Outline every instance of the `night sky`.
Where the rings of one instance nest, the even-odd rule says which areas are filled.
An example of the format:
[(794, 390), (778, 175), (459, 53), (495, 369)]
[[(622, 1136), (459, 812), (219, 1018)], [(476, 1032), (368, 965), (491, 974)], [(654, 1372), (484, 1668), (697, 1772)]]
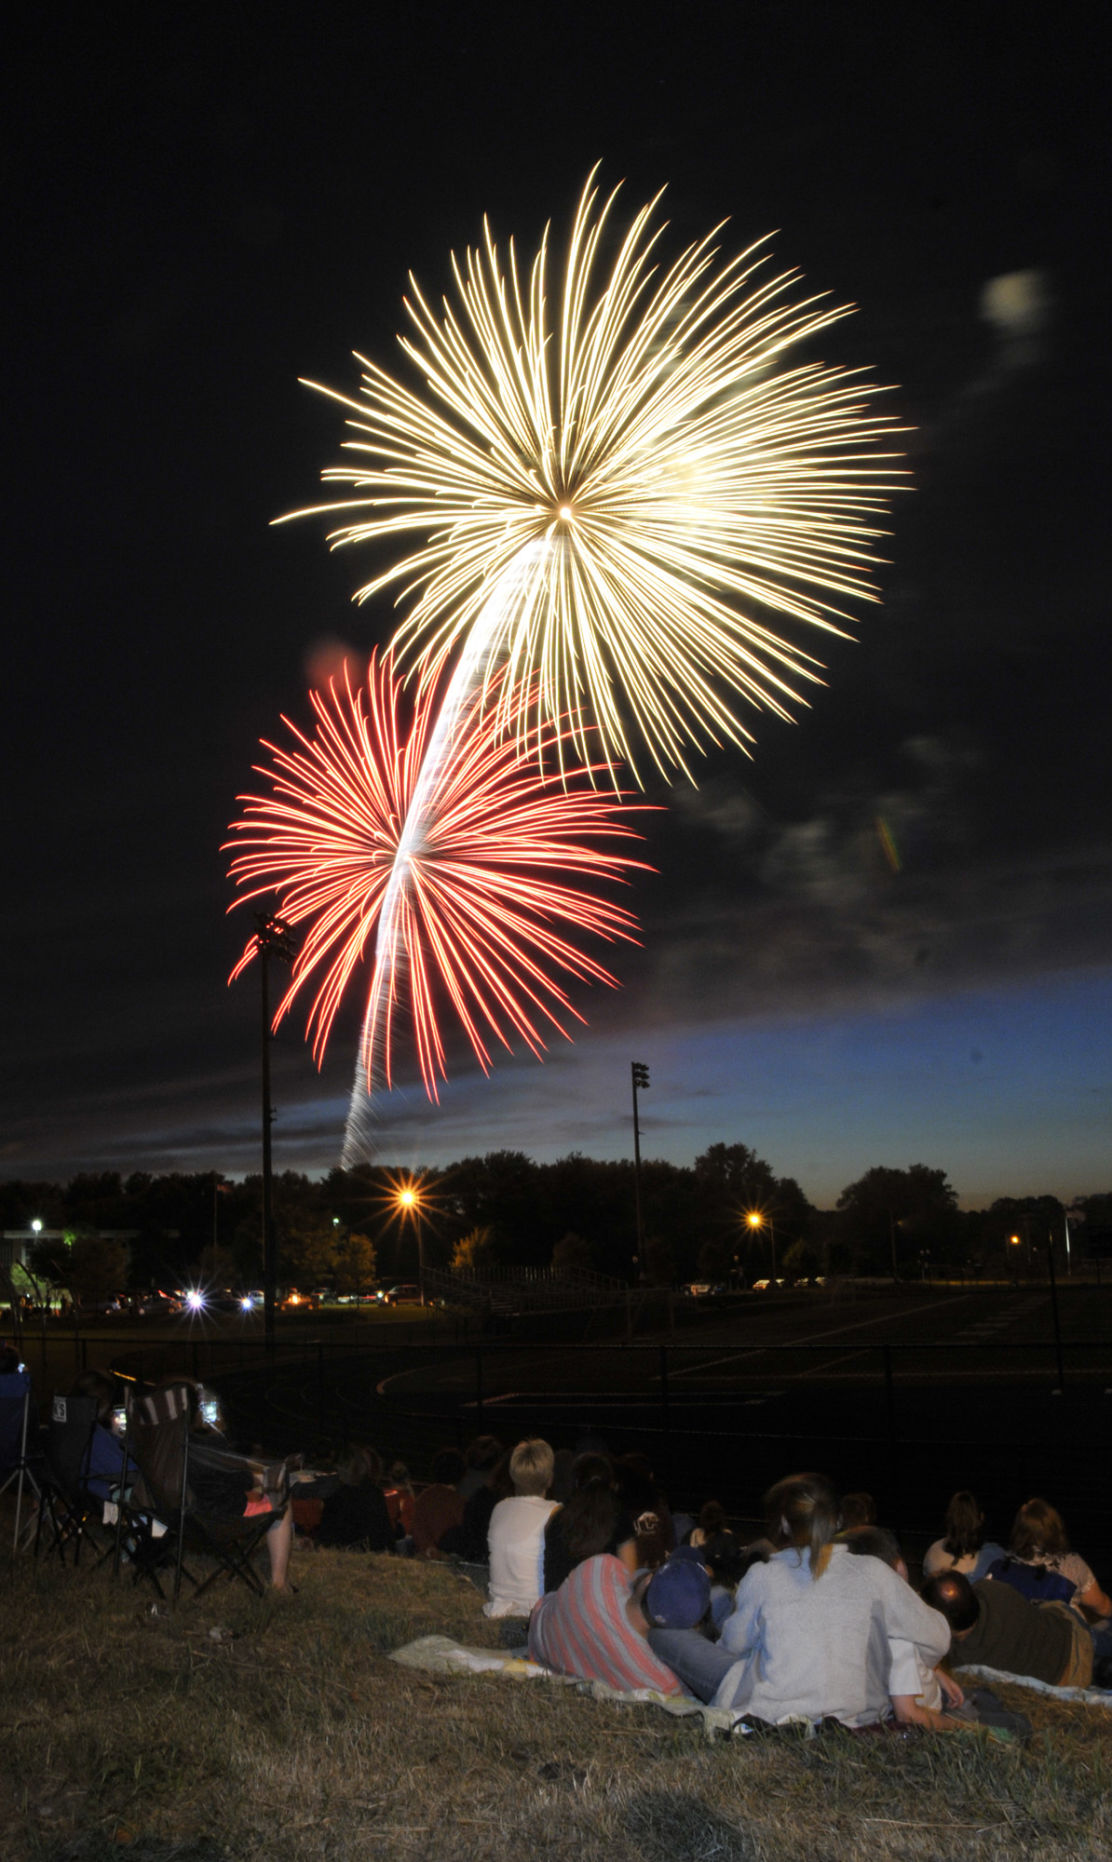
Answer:
[[(30, 11), (11, 57), (10, 461), (6, 735), (3, 1177), (63, 1177), (78, 1171), (258, 1168), (258, 996), (253, 976), (225, 987), (251, 921), (233, 914), (221, 845), (263, 736), (306, 714), (307, 668), (322, 641), (366, 651), (393, 631), (390, 605), (351, 606), (370, 559), (326, 550), (319, 520), (269, 528), (272, 517), (312, 501), (342, 438), (337, 410), (297, 384), (302, 375), (354, 392), (356, 348), (392, 367), (408, 270), (434, 295), (449, 285), (448, 256), (478, 237), (483, 215), (528, 253), (549, 217), (560, 234), (595, 160), (633, 210), (665, 184), (673, 250), (728, 217), (727, 250), (775, 230), (774, 257), (860, 311), (822, 340), (824, 360), (870, 364), (904, 423), (915, 489), (898, 500), (881, 575), (884, 606), (860, 608), (855, 640), (823, 647), (829, 680), (794, 726), (754, 717), (755, 759), (717, 752), (645, 828), (656, 874), (634, 888), (645, 948), (601, 954), (625, 985), (576, 997), (591, 1025), (540, 1066), (526, 1053), (484, 1077), (459, 1053), (439, 1109), (428, 1105), (411, 1067), (376, 1113), (380, 1161), (428, 1165), (487, 1150), (630, 1155), (629, 1060), (651, 1065), (642, 1151), (685, 1164), (714, 1141), (748, 1143), (822, 1205), (873, 1164), (942, 1166), (965, 1204), (1045, 1190), (1065, 1197), (1109, 1189), (1112, 839), (1109, 822), (1107, 156), (1095, 61), (1047, 15), (1034, 34), (1013, 9), (793, 7), (431, 9), (392, 19), (368, 5)], [(359, 1019), (355, 1002), (318, 1077), (294, 1015), (274, 1045), (275, 1166), (323, 1172), (338, 1160)]]

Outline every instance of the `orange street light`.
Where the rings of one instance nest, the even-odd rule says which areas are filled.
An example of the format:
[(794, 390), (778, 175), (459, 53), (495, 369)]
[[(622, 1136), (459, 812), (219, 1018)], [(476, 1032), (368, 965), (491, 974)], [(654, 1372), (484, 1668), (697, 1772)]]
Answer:
[(771, 1279), (774, 1286), (776, 1281), (776, 1253), (774, 1223), (773, 1218), (758, 1211), (747, 1212), (746, 1219), (747, 1223), (752, 1230), (759, 1231), (767, 1223), (770, 1233), (771, 1263)]
[(422, 1205), (420, 1186), (412, 1181), (399, 1186), (396, 1195), (399, 1212), (403, 1220), (407, 1214), (412, 1216), (416, 1230), (418, 1254), (418, 1276), (421, 1304), (425, 1306), (425, 1266), (423, 1226), (421, 1221)]

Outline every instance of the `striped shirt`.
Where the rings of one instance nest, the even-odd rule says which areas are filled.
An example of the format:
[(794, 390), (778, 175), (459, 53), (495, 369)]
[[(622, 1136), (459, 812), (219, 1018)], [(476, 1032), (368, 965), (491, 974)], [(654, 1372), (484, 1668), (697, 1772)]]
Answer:
[(627, 1569), (617, 1557), (605, 1553), (591, 1557), (575, 1567), (559, 1589), (543, 1596), (532, 1613), (529, 1631), (530, 1658), (558, 1672), (603, 1683), (618, 1690), (651, 1689), (669, 1695), (682, 1691), (675, 1674), (655, 1657), (646, 1639), (638, 1634), (625, 1613), (633, 1582)]

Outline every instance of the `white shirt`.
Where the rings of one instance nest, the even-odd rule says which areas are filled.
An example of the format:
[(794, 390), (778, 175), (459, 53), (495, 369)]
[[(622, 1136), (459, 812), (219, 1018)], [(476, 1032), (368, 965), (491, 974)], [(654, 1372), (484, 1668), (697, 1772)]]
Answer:
[(891, 1666), (889, 1680), (889, 1691), (892, 1696), (912, 1696), (920, 1705), (935, 1711), (942, 1711), (944, 1703), (941, 1684), (936, 1670), (924, 1660), (912, 1643), (897, 1637), (890, 1640)]
[(544, 1526), (558, 1503), (539, 1496), (522, 1495), (502, 1500), (494, 1507), (488, 1532), (490, 1575), (490, 1598), (483, 1611), (488, 1617), (528, 1616), (543, 1591)]

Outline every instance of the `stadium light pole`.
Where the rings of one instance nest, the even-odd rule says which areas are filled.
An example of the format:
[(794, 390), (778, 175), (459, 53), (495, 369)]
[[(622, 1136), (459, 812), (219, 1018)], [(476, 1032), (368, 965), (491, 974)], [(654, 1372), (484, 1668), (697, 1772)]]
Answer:
[(255, 921), (261, 992), (261, 1092), (263, 1184), (262, 1189), (262, 1227), (264, 1286), (264, 1336), (268, 1351), (274, 1347), (277, 1282), (277, 1259), (273, 1216), (272, 1129), (274, 1114), (271, 1101), (270, 1054), (269, 962), (272, 955), (289, 962), (294, 958), (295, 948), (291, 930), (283, 919), (259, 912)]
[(397, 1191), (398, 1208), (403, 1220), (407, 1214), (411, 1216), (415, 1225), (418, 1256), (418, 1276), (422, 1308), (426, 1304), (425, 1287), (425, 1271), (424, 1238), (422, 1219), (422, 1205), (420, 1187), (414, 1180), (410, 1180)]
[(774, 1289), (776, 1282), (776, 1255), (774, 1219), (771, 1215), (767, 1216), (758, 1211), (749, 1212), (746, 1218), (749, 1227), (755, 1231), (759, 1231), (767, 1222), (770, 1233), (771, 1275), (771, 1284)]
[(651, 1085), (649, 1068), (645, 1063), (631, 1062), (635, 1175), (635, 1213), (637, 1253), (636, 1258), (637, 1278), (644, 1281), (644, 1240), (638, 1095), (639, 1089), (647, 1090)]

